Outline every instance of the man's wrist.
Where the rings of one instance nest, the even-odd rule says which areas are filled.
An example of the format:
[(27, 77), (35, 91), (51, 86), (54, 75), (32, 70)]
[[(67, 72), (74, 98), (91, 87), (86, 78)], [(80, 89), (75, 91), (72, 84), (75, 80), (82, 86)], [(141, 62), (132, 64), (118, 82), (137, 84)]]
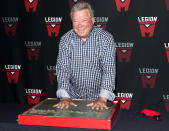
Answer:
[(70, 103), (71, 99), (67, 97), (63, 97), (62, 96), (61, 101), (69, 101)]
[(99, 100), (106, 103), (107, 101), (107, 99), (103, 97), (99, 97), (99, 99), (97, 100)]

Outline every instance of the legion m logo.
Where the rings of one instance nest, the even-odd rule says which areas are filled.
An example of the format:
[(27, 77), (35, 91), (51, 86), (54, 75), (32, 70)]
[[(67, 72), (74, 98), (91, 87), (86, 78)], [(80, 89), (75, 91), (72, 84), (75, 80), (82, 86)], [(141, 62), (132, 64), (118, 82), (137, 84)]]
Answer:
[(18, 83), (19, 75), (21, 69), (21, 65), (5, 65), (5, 68), (7, 77), (9, 84), (13, 84), (12, 83), (13, 80), (15, 85), (16, 84)]
[(133, 97), (133, 93), (117, 93), (116, 98), (116, 100), (120, 100), (120, 108), (123, 109), (129, 110), (130, 109), (131, 101)]
[(169, 64), (169, 43), (164, 43), (165, 48), (167, 57), (168, 62)]
[(159, 71), (159, 69), (151, 68), (139, 68), (139, 70), (142, 82), (143, 86), (143, 88), (147, 88), (149, 85), (150, 88), (154, 88), (155, 86), (156, 77)]
[(36, 61), (37, 61), (39, 57), (39, 54), (41, 45), (41, 41), (28, 41), (26, 42), (25, 40), (25, 44), (26, 48), (29, 61), (33, 60), (32, 59), (33, 56), (35, 60)]
[(18, 22), (18, 19), (20, 18), (16, 17), (2, 17), (3, 25), (4, 23), (4, 28), (6, 36), (11, 36), (9, 35), (15, 36)]
[(142, 37), (146, 37), (146, 34), (149, 34), (149, 37), (153, 37), (156, 24), (157, 20), (157, 17), (138, 17), (139, 26), (140, 26), (141, 35)]
[(167, 112), (169, 112), (169, 94), (163, 94), (163, 96), (165, 107)]
[(42, 91), (42, 89), (25, 89), (26, 94), (28, 103), (30, 105), (36, 104), (35, 105), (39, 103), (40, 102), (40, 98)]
[(59, 34), (61, 24), (62, 20), (62, 17), (45, 17), (45, 20), (48, 33), (48, 36), (52, 37), (52, 33), (56, 34), (55, 35), (56, 38)]
[(56, 75), (56, 66), (47, 66), (48, 75), (49, 75), (50, 84), (53, 85), (55, 84), (53, 83), (55, 83), (57, 78)]
[(132, 51), (134, 44), (135, 43), (129, 42), (120, 42), (116, 43), (117, 57), (119, 62), (123, 62), (124, 59), (126, 63), (127, 61), (127, 64), (130, 60), (130, 56), (131, 58)]

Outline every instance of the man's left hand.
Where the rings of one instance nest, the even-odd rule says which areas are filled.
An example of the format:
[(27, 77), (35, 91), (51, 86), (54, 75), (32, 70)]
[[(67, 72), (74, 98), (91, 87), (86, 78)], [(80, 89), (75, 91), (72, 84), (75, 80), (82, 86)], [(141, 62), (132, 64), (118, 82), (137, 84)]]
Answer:
[(103, 110), (108, 109), (107, 104), (106, 106), (107, 100), (108, 99), (101, 97), (99, 97), (99, 98), (91, 103), (86, 105), (87, 107), (91, 107), (92, 109), (99, 110)]

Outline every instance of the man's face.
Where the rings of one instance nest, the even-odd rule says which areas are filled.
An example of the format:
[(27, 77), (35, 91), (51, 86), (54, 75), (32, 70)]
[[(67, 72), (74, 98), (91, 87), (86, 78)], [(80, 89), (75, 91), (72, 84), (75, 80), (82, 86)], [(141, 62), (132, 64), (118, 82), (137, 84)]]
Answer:
[(76, 11), (73, 13), (72, 18), (73, 28), (75, 32), (76, 32), (78, 36), (82, 38), (83, 41), (85, 41), (87, 37), (90, 33), (95, 21), (94, 16), (92, 19), (89, 12), (87, 9), (83, 9), (85, 10)]

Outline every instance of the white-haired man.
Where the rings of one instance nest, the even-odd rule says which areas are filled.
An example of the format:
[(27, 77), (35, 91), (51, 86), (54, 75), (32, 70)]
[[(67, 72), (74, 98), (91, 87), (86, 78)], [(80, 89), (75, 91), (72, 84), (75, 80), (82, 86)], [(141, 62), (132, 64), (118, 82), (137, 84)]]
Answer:
[(115, 88), (115, 45), (113, 37), (111, 34), (101, 28), (94, 26), (95, 20), (93, 10), (90, 4), (86, 2), (79, 2), (73, 6), (70, 13), (72, 21), (73, 29), (69, 31), (61, 37), (59, 48), (59, 52), (56, 66), (57, 72), (57, 79), (58, 85), (57, 96), (61, 99), (59, 103), (53, 106), (61, 109), (68, 108), (70, 105), (77, 106), (76, 104), (72, 102), (72, 99), (88, 99), (94, 101), (86, 106), (93, 108), (91, 109), (101, 110), (109, 108), (106, 106), (107, 100), (113, 101), (115, 97), (113, 92)]

